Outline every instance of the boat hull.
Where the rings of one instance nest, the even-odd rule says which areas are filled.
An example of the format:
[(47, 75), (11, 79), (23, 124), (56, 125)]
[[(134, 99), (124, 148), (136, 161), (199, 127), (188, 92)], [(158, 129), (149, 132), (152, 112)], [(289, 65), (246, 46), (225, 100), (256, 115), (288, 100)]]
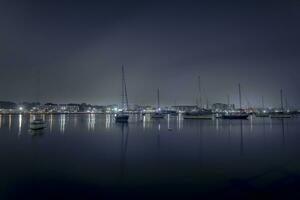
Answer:
[(127, 115), (120, 115), (122, 116), (117, 116), (115, 117), (115, 121), (119, 123), (124, 123), (128, 122), (129, 118), (129, 116)]
[(268, 114), (255, 114), (255, 117), (262, 117), (260, 118), (265, 117), (270, 117), (270, 115)]
[(162, 115), (152, 115), (151, 118), (154, 119), (162, 119), (166, 116)]
[(285, 118), (290, 118), (293, 116), (289, 115), (280, 114), (282, 115), (277, 114), (279, 115), (271, 115), (271, 118), (280, 118), (278, 119)]
[(213, 119), (213, 115), (183, 115), (183, 118), (186, 119), (199, 119), (208, 120), (212, 120)]
[(45, 123), (35, 124), (36, 123), (31, 123), (30, 125), (30, 129), (33, 130), (40, 130), (46, 128), (46, 127)]
[(38, 118), (34, 119), (34, 120), (30, 122), (29, 127), (31, 130), (40, 130), (46, 128), (46, 124), (44, 120), (40, 118)]
[(224, 115), (223, 114), (222, 119), (226, 119), (235, 120), (240, 119), (244, 120), (248, 119), (249, 115)]

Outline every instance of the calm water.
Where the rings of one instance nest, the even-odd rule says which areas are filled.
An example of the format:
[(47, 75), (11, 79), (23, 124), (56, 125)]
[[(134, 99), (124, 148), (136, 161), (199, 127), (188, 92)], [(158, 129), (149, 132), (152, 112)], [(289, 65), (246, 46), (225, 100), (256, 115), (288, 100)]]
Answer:
[(161, 120), (151, 120), (148, 116), (144, 117), (136, 115), (131, 116), (129, 124), (116, 124), (111, 115), (57, 115), (45, 116), (47, 127), (44, 131), (34, 132), (28, 130), (30, 115), (0, 115), (0, 195), (0, 199), (10, 199), (27, 197), (46, 199), (74, 197), (83, 199), (140, 198), (155, 199), (205, 197), (253, 197), (257, 195), (268, 197), (272, 196), (293, 197), (299, 196), (298, 189), (300, 185), (300, 118), (285, 119), (253, 118), (244, 121), (236, 120), (214, 120), (210, 121), (200, 120), (184, 120), (179, 117), (171, 117)]

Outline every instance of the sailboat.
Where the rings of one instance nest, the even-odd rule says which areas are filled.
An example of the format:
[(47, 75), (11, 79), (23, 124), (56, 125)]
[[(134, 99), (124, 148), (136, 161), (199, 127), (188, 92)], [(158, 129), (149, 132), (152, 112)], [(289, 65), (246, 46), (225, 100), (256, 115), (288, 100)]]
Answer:
[(268, 114), (270, 113), (265, 110), (264, 101), (264, 97), (262, 97), (262, 110), (258, 112), (255, 113), (255, 116), (258, 117), (269, 117), (270, 115)]
[(240, 109), (236, 111), (230, 112), (228, 112), (222, 115), (222, 119), (248, 119), (249, 115), (248, 113), (244, 112), (242, 108), (241, 89), (240, 84), (238, 85), (239, 91), (239, 99)]
[[(128, 109), (128, 103), (127, 90), (125, 78), (124, 66), (122, 66), (122, 97), (121, 104), (122, 102), (122, 107), (120, 112), (116, 114), (115, 119), (116, 122), (125, 123), (127, 123), (129, 119), (129, 115), (124, 112), (125, 111)], [(125, 101), (126, 99), (126, 103)]]
[[(40, 130), (46, 128), (46, 123), (42, 117), (37, 115), (31, 122), (30, 120), (29, 128), (32, 130)], [(37, 85), (36, 85), (38, 89), (37, 90), (37, 102), (39, 102), (39, 98), (40, 94), (39, 95), (40, 89), (40, 74), (38, 71), (37, 80)]]
[(280, 92), (281, 104), (281, 110), (278, 112), (274, 112), (276, 113), (271, 114), (271, 118), (290, 118), (292, 117), (291, 113), (288, 113), (288, 112), (284, 110), (283, 103), (283, 92), (281, 88)]
[(155, 113), (151, 114), (151, 118), (161, 119), (165, 117), (165, 115), (161, 112), (160, 103), (160, 96), (159, 89), (157, 89), (157, 111), (156, 109)]
[[(183, 116), (184, 119), (209, 119), (207, 120), (213, 119), (213, 114), (211, 110), (207, 109), (205, 109), (202, 107), (201, 88), (200, 77), (198, 77), (198, 89), (199, 94), (200, 106), (198, 104), (198, 109), (197, 109), (187, 112), (184, 113)], [(208, 108), (208, 102), (207, 104), (207, 108)]]

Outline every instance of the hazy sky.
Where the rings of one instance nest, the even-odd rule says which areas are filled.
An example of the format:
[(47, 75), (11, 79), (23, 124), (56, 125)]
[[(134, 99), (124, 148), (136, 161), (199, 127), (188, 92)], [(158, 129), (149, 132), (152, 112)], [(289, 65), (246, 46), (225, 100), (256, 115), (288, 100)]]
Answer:
[(161, 104), (195, 104), (197, 93), (197, 76), (201, 77), (204, 98), (208, 98), (210, 102), (226, 102), (229, 94), (232, 102), (237, 103), (237, 84), (241, 83), (243, 91), (243, 105), (252, 105), (261, 104), (261, 96), (264, 95), (266, 105), (279, 105), (279, 89), (283, 88), (290, 105), (300, 107), (300, 0), (270, 1), (190, 1), (186, 0), (158, 1), (136, 1), (112, 0), (108, 1), (26, 0), (0, 0), (0, 100), (27, 101), (36, 101), (37, 77), (40, 70), (41, 84), (41, 101), (46, 102), (85, 102), (99, 104), (119, 103), (121, 94), (121, 65), (125, 66), (129, 100), (129, 104), (156, 104), (156, 90), (159, 86), (161, 93)]

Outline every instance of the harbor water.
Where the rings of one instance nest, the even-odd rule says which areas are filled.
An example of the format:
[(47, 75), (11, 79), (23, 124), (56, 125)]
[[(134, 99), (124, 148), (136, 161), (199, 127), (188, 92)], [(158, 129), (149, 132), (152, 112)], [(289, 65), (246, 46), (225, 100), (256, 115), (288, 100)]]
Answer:
[(48, 199), (62, 198), (87, 199), (113, 199), (117, 198), (144, 199), (167, 199), (172, 198), (189, 199), (203, 197), (227, 197), (250, 198), (258, 196), (267, 197), (299, 197), (300, 175), (300, 118), (295, 117), (288, 119), (256, 118), (251, 116), (248, 120), (185, 120), (180, 116), (167, 116), (163, 119), (153, 119), (149, 116), (131, 115), (128, 123), (115, 123), (113, 115), (99, 114), (71, 114), (49, 115), (44, 116), (47, 126), (44, 130), (30, 131), (29, 124), (31, 115), (0, 115), (0, 199)]

